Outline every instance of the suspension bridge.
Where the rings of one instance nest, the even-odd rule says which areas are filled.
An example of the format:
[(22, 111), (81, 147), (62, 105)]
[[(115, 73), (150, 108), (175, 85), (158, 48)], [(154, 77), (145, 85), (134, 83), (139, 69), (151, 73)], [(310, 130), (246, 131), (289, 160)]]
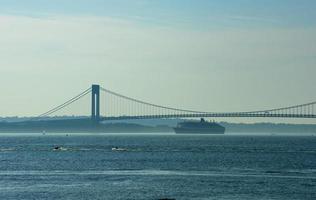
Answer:
[[(89, 117), (93, 121), (98, 123), (99, 122), (109, 120), (145, 119), (189, 118), (226, 118), (224, 117), (233, 118), (288, 118), (316, 118), (316, 101), (314, 102), (291, 106), (264, 110), (251, 111), (233, 112), (211, 112), (191, 110), (164, 106), (143, 101), (120, 94), (104, 88), (98, 85), (92, 85), (92, 86), (65, 102), (41, 114), (34, 118), (36, 120), (42, 120), (50, 116), (72, 104), (78, 101), (87, 95), (91, 95), (91, 116)], [(100, 113), (100, 107), (104, 107), (105, 113)], [(103, 102), (99, 101), (101, 96), (103, 96)]]

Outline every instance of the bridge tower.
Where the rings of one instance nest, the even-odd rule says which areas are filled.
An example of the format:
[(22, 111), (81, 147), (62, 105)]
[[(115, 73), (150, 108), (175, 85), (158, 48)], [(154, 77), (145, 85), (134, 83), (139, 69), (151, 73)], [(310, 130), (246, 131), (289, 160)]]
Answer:
[(91, 105), (92, 105), (91, 109), (92, 107), (91, 114), (91, 120), (95, 122), (99, 122), (100, 118), (100, 86), (98, 85), (92, 85), (92, 97), (91, 101), (92, 99)]

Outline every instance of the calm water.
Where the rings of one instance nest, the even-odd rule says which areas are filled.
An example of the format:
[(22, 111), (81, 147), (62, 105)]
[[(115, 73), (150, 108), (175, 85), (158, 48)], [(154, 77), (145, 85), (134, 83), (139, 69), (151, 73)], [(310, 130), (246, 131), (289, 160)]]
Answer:
[[(162, 135), (44, 135), (34, 135), (21, 136), (0, 135), (0, 199), (136, 199), (158, 199), (163, 198), (186, 199), (282, 199), (296, 199), (309, 200), (316, 199), (316, 137), (240, 136)], [(111, 151), (114, 146), (126, 149), (128, 151)], [(53, 151), (54, 146), (62, 146), (63, 150)]]

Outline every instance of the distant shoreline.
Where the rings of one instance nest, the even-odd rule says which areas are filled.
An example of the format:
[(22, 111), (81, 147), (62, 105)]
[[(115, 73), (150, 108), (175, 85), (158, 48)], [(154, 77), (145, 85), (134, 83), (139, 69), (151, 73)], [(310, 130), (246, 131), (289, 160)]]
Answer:
[[(181, 119), (169, 119), (141, 120), (110, 122), (97, 124), (93, 123), (90, 119), (81, 119), (66, 120), (60, 119), (56, 120), (38, 121), (10, 122), (0, 122), (0, 133), (157, 133), (161, 132), (170, 133), (174, 132), (173, 128), (180, 121), (184, 121)], [(286, 124), (264, 123), (255, 123), (251, 124), (237, 123), (220, 122), (218, 123), (226, 128), (226, 133), (243, 133), (241, 134), (250, 133), (265, 133), (269, 134), (282, 133), (288, 133), (290, 134), (295, 133), (316, 134), (316, 124)]]

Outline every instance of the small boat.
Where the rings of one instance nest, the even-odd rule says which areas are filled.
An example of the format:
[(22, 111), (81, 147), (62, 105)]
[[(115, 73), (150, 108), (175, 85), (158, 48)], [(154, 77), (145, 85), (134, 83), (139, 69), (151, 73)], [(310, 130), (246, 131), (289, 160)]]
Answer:
[(111, 149), (113, 150), (111, 151), (127, 151), (127, 149), (115, 147)]
[(57, 146), (53, 148), (53, 151), (66, 151), (68, 149), (58, 146)]

